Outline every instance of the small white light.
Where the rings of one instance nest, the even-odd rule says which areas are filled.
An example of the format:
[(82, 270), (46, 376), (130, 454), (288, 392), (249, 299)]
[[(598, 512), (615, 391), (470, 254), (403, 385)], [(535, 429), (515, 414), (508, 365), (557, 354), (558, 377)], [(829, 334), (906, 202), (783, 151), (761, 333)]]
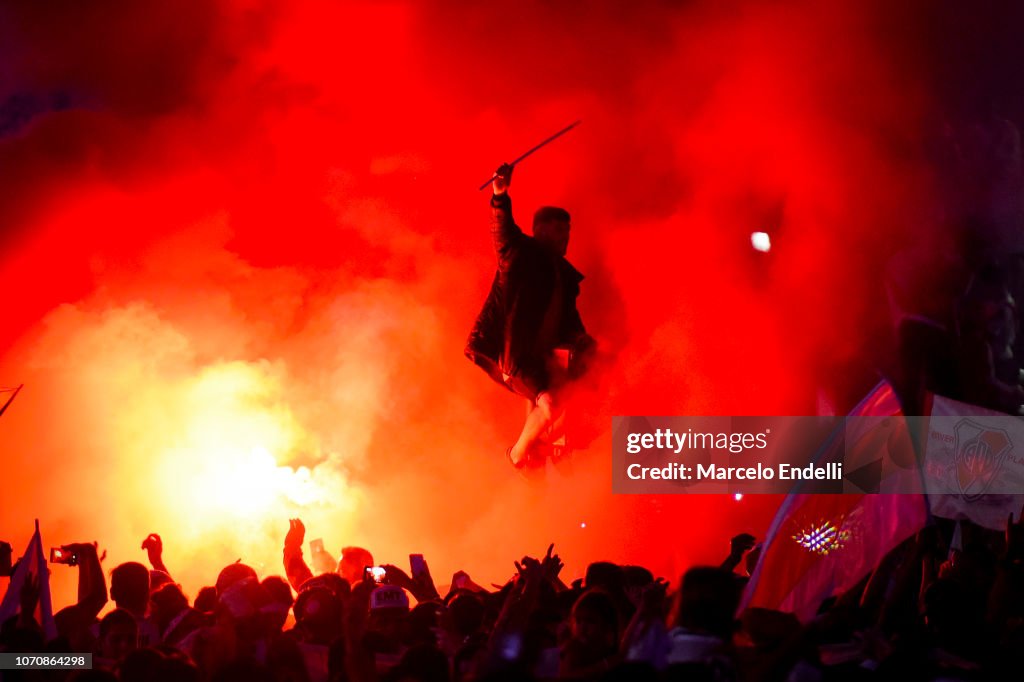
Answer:
[(744, 498), (742, 493), (735, 493), (734, 496), (734, 500), (736, 501), (740, 501)]
[(769, 252), (771, 248), (771, 241), (767, 232), (752, 232), (750, 238), (752, 247), (757, 251), (765, 253)]
[(587, 526), (586, 522), (581, 522), (580, 524), (580, 528), (584, 530)]

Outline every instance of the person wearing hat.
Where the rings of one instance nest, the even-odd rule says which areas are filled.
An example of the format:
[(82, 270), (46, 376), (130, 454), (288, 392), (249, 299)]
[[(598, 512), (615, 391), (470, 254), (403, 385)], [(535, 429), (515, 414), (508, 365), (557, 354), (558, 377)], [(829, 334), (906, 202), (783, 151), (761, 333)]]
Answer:
[(383, 584), (374, 588), (370, 595), (367, 631), (363, 639), (363, 646), (373, 653), (377, 672), (382, 674), (397, 665), (405, 649), (406, 620), (410, 610), (409, 598), (404, 589), (396, 585)]

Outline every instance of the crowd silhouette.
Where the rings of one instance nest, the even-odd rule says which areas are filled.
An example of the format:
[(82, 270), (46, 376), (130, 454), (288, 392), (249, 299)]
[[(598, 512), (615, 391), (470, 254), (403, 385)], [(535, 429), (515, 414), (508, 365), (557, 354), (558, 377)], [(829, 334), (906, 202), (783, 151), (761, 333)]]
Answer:
[(242, 561), (225, 566), (207, 586), (188, 596), (164, 563), (161, 537), (153, 533), (143, 542), (151, 567), (133, 561), (117, 564), (107, 575), (94, 543), (65, 545), (78, 567), (78, 600), (54, 613), (57, 636), (48, 638), (36, 616), (41, 578), (26, 579), (19, 592), (19, 613), (0, 624), (0, 652), (93, 652), (92, 670), (6, 670), (3, 679), (45, 680), (198, 681), (260, 680), (290, 682), (349, 681), (578, 680), (959, 680), (1014, 679), (1024, 665), (1024, 523), (1010, 519), (1003, 534), (961, 522), (957, 549), (949, 549), (955, 524), (940, 519), (898, 547), (854, 588), (823, 603), (815, 619), (801, 623), (791, 614), (755, 607), (737, 613), (742, 591), (757, 560), (758, 541), (748, 533), (736, 536), (720, 566), (693, 567), (673, 583), (642, 567), (594, 561), (579, 579), (567, 578), (552, 544), (542, 556), (510, 561), (511, 580), (487, 590), (460, 570), (439, 590), (424, 561), (409, 572), (395, 565), (375, 566), (368, 550), (348, 546), (333, 570), (314, 573), (303, 558), (304, 525), (293, 518), (284, 543), (282, 575), (261, 576)]

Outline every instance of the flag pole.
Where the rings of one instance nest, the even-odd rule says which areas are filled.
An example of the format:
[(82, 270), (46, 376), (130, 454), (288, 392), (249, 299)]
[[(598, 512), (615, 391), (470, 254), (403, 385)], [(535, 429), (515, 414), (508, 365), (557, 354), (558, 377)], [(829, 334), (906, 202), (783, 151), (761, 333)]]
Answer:
[(21, 384), (14, 390), (11, 396), (4, 404), (2, 408), (0, 408), (0, 416), (2, 416), (6, 410), (16, 397), (22, 388), (23, 388), (24, 384)]

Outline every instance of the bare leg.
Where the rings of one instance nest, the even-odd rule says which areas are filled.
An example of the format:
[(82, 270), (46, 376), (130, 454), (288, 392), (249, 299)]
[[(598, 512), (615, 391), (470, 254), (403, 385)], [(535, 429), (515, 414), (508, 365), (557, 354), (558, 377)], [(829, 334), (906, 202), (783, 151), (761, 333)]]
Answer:
[[(553, 445), (566, 435), (566, 417), (567, 411), (563, 408), (556, 413), (549, 427), (545, 432), (541, 434), (541, 439)], [(564, 398), (560, 400), (561, 404), (565, 404)]]
[(539, 394), (535, 403), (528, 413), (521, 433), (517, 441), (511, 450), (510, 455), (513, 464), (517, 466), (527, 455), (530, 449), (535, 446), (541, 435), (545, 433), (561, 415), (563, 411), (562, 406), (556, 403), (550, 391)]

